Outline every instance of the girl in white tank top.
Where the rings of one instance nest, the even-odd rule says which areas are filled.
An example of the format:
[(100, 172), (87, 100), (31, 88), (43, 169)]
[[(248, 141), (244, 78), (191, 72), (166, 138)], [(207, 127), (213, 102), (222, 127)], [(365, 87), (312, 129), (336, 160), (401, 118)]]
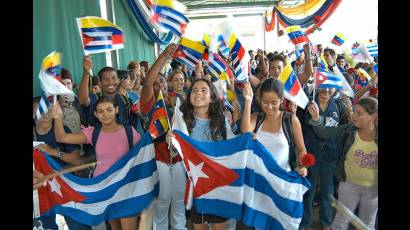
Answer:
[(285, 135), (283, 131), (282, 124), (278, 132), (273, 132), (265, 131), (262, 129), (264, 122), (263, 122), (258, 129), (256, 133), (256, 137), (258, 141), (262, 143), (273, 156), (279, 166), (287, 171), (291, 171), (291, 169), (289, 163), (289, 145)]

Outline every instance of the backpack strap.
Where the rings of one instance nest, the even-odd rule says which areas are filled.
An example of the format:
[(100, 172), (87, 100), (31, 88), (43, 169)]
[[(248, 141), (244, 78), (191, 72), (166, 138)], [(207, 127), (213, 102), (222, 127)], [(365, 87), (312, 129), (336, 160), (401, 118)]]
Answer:
[(92, 143), (94, 150), (95, 150), (98, 137), (100, 133), (101, 129), (101, 127), (100, 126), (96, 126), (96, 128), (95, 126), (92, 134)]
[(256, 127), (255, 125), (254, 133), (256, 133), (259, 128), (262, 124), (264, 120), (265, 116), (264, 112), (259, 112), (257, 116)]
[(133, 137), (132, 126), (128, 124), (123, 126), (125, 127), (124, 128), (127, 136), (129, 147), (130, 150), (133, 146)]
[(292, 170), (294, 170), (297, 166), (297, 159), (295, 149), (295, 145), (293, 132), (292, 125), (292, 114), (284, 111), (283, 113), (282, 120), (282, 128), (285, 136), (288, 142), (289, 146), (289, 163)]

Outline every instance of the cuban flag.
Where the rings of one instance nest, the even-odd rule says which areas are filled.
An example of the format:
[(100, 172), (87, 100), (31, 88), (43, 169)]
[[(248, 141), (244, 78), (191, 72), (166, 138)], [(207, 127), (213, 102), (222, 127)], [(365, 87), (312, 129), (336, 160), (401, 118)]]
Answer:
[(173, 56), (176, 60), (192, 69), (194, 69), (197, 64), (199, 64), (202, 59), (202, 56), (204, 52), (205, 48), (201, 43), (193, 41), (189, 39), (185, 38), (181, 38), (180, 43), (175, 52)]
[(259, 142), (253, 139), (249, 132), (229, 140), (214, 142), (200, 142), (192, 139), (178, 130), (174, 130), (175, 137), (172, 142), (180, 154), (189, 177), (185, 198), (188, 205), (192, 200), (198, 213), (211, 214), (227, 218), (234, 218), (249, 226), (259, 229), (285, 229), (289, 230), (298, 229), (303, 213), (303, 194), (309, 189), (310, 185), (306, 178), (301, 177), (295, 172), (287, 172), (278, 165), (270, 152)]
[(377, 57), (378, 55), (378, 44), (369, 44), (371, 45), (367, 45), (366, 48), (369, 55), (369, 56), (373, 58), (373, 57)]
[(284, 97), (289, 100), (293, 102), (303, 109), (305, 108), (309, 101), (304, 91), (303, 91), (299, 81), (295, 72), (292, 68), (288, 61), (278, 78), (283, 84), (284, 86)]
[(181, 37), (184, 33), (187, 25), (189, 23), (189, 19), (183, 14), (187, 8), (183, 4), (177, 1), (173, 0), (158, 0), (154, 6), (152, 15), (151, 19), (158, 25), (166, 31), (170, 31), (175, 34)]
[(61, 80), (61, 53), (54, 51), (47, 56), (43, 59), (42, 64), (42, 71), (43, 71), (49, 75), (54, 77), (58, 80)]
[(77, 18), (77, 22), (81, 37), (85, 55), (95, 53), (99, 53), (124, 48), (124, 36), (123, 31), (121, 28), (109, 21), (99, 17), (89, 16)]
[[(125, 155), (103, 174), (93, 178), (81, 178), (68, 173), (51, 179), (47, 181), (47, 186), (39, 188), (33, 192), (33, 200), (35, 217), (46, 215), (52, 215), (57, 214), (68, 216), (81, 223), (89, 225), (97, 225), (106, 220), (119, 218), (140, 213), (144, 209), (149, 205), (154, 198), (158, 196), (159, 186), (159, 182), (154, 149), (151, 138), (149, 134), (145, 134), (140, 141)], [(37, 150), (33, 150), (33, 158), (34, 168), (45, 175), (62, 169), (60, 165), (47, 154), (42, 153)]]
[(50, 100), (45, 93), (41, 97), (40, 102), (39, 100), (38, 106), (36, 110), (35, 115), (36, 119), (39, 120), (43, 114), (48, 112), (48, 109), (52, 104)]
[(338, 76), (333, 73), (332, 73), (320, 68), (315, 68), (314, 73), (315, 87), (320, 89), (321, 88), (332, 88), (341, 89), (342, 87), (342, 79)]
[(331, 42), (336, 45), (339, 46), (343, 45), (346, 40), (345, 36), (339, 32), (334, 36), (334, 37)]

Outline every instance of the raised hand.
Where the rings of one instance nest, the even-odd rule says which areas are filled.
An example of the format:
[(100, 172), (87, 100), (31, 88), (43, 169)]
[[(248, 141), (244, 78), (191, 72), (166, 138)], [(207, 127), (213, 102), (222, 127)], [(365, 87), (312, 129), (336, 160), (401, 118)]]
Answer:
[(90, 71), (93, 67), (93, 62), (91, 58), (91, 55), (87, 55), (83, 57), (83, 69), (84, 73), (89, 74), (90, 74)]
[(318, 121), (319, 119), (319, 109), (317, 104), (315, 103), (317, 102), (311, 101), (307, 108), (309, 113), (310, 113), (311, 116), (314, 121)]

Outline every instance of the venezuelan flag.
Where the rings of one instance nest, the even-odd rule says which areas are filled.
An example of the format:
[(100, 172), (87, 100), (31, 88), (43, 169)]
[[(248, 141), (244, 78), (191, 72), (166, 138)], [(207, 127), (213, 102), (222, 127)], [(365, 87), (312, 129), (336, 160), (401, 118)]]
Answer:
[(150, 125), (148, 131), (154, 140), (159, 137), (163, 135), (168, 131), (170, 127), (166, 109), (165, 104), (161, 90), (160, 89), (159, 95), (158, 93), (157, 99), (151, 112), (150, 117), (151, 118)]
[(284, 97), (293, 102), (303, 109), (305, 108), (308, 102), (308, 99), (302, 88), (295, 72), (289, 63), (287, 63), (278, 78), (283, 84), (284, 86)]
[(77, 22), (80, 33), (82, 40), (85, 54), (87, 55), (93, 53), (99, 53), (112, 50), (124, 48), (124, 37), (123, 30), (119, 27), (111, 22), (102, 18), (91, 16), (87, 16), (85, 17), (77, 18)]
[(42, 70), (46, 73), (50, 75), (55, 77), (57, 80), (61, 80), (61, 54), (58, 52), (54, 51), (51, 53), (43, 59), (42, 64)]
[(201, 42), (202, 45), (206, 47), (205, 48), (204, 52), (202, 56), (202, 59), (207, 61), (209, 60), (210, 52), (211, 52), (210, 49), (210, 39), (211, 41), (209, 34), (204, 33), (203, 38)]
[(249, 70), (248, 62), (245, 58), (246, 53), (245, 49), (237, 37), (234, 33), (232, 33), (229, 40), (228, 46), (230, 50), (231, 54), (233, 67), (236, 80), (240, 81), (244, 81), (248, 78)]
[(334, 37), (331, 42), (336, 45), (339, 46), (340, 46), (344, 43), (346, 39), (344, 35), (339, 32), (334, 36)]
[(292, 43), (295, 45), (302, 43), (309, 42), (309, 40), (306, 34), (304, 33), (299, 25), (294, 25), (296, 26), (290, 26), (285, 28), (286, 31)]

